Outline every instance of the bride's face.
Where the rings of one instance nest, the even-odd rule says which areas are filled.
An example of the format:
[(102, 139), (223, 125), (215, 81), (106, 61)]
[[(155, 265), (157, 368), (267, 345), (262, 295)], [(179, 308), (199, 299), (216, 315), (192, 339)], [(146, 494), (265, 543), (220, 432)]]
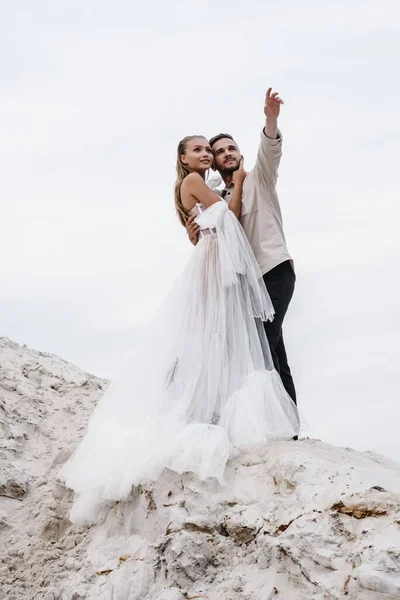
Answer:
[(213, 157), (210, 145), (206, 139), (201, 137), (195, 138), (188, 140), (185, 154), (181, 155), (181, 161), (189, 166), (192, 171), (202, 173), (210, 169), (213, 163)]

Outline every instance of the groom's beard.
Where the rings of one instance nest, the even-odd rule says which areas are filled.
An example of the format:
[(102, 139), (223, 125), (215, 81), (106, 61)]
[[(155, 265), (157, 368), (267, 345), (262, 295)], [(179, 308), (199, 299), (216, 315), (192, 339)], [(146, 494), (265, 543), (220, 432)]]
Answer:
[(240, 161), (236, 161), (235, 165), (227, 167), (222, 166), (220, 169), (218, 169), (222, 177), (225, 174), (231, 174), (237, 170), (239, 170), (238, 169), (240, 165)]

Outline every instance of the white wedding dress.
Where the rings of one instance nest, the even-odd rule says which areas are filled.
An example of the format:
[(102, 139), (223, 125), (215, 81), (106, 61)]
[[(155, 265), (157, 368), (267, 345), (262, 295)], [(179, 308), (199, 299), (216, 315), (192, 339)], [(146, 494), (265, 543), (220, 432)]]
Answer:
[(273, 439), (290, 439), (300, 431), (297, 408), (283, 387), (280, 377), (274, 368), (262, 321), (273, 318), (273, 308), (256, 260), (241, 226), (223, 199), (207, 209), (198, 204), (201, 238), (183, 272), (176, 282), (132, 359), (121, 375), (112, 382), (93, 413), (84, 438), (61, 472), (66, 485), (74, 490), (75, 498), (70, 517), (76, 523), (90, 523), (96, 521), (104, 506), (127, 497), (134, 486), (156, 480), (165, 468), (181, 473), (191, 470), (202, 479), (214, 477), (223, 483), (224, 468), (232, 452), (263, 444)]

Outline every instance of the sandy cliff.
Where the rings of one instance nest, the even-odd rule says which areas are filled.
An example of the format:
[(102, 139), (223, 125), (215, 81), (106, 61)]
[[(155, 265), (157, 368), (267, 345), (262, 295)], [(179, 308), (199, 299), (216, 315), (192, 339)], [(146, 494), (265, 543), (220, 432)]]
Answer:
[(296, 442), (277, 442), (257, 452), (242, 455), (229, 463), (225, 488), (213, 482), (201, 483), (192, 475), (166, 472), (155, 485), (135, 490), (129, 501), (112, 507), (101, 524), (87, 528), (72, 526), (67, 519), (72, 495), (57, 479), (57, 473), (83, 433), (85, 424), (107, 383), (54, 356), (22, 347), (6, 338), (0, 338), (0, 598), (10, 600), (76, 600), (80, 598), (112, 600), (267, 600), (334, 599), (387, 600), (400, 598), (400, 464), (375, 454), (334, 447), (311, 438)]

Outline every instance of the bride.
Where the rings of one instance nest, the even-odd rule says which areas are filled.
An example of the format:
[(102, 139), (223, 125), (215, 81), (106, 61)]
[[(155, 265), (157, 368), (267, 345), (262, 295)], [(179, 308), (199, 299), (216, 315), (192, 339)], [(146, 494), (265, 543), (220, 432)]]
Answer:
[(183, 272), (174, 285), (129, 364), (111, 384), (97, 406), (89, 422), (86, 435), (60, 474), (66, 485), (74, 490), (75, 496), (70, 518), (76, 523), (91, 523), (97, 520), (103, 508), (113, 502), (127, 498), (134, 486), (156, 480), (165, 468), (181, 473), (191, 471), (203, 480), (213, 477), (223, 483), (224, 468), (232, 452), (263, 444), (275, 439), (291, 439), (298, 434), (299, 424), (297, 408), (285, 390), (273, 363), (262, 321), (273, 320), (273, 308), (254, 255), (238, 220), (241, 206), (242, 185), (246, 175), (242, 163), (234, 175), (234, 192), (228, 204), (204, 182), (212, 163), (211, 149), (205, 137), (195, 135), (184, 138), (178, 145), (176, 169), (175, 203), (179, 218), (184, 226), (190, 215), (196, 215), (201, 238)]

